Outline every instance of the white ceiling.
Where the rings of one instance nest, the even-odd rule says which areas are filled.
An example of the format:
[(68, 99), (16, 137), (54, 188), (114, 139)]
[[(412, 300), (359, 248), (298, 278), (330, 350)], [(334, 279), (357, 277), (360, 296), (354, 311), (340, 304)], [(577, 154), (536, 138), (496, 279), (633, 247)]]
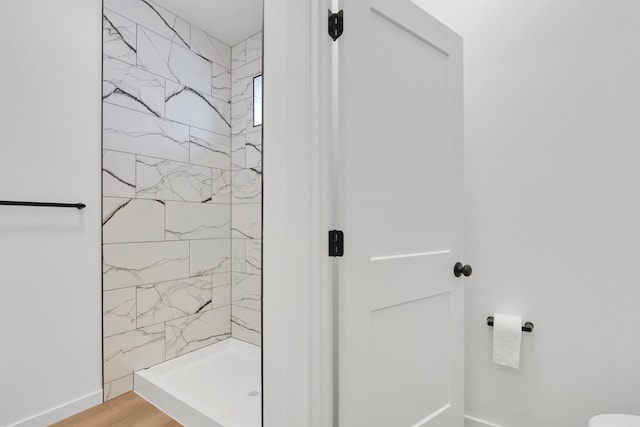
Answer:
[(232, 46), (262, 30), (263, 20), (263, 0), (152, 0), (227, 44)]

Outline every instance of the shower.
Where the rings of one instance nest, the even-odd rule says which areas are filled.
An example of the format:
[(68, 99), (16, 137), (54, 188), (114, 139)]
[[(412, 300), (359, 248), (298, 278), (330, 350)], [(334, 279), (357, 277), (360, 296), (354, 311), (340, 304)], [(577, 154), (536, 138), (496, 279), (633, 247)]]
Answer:
[[(201, 416), (224, 425), (259, 425), (261, 394), (260, 370), (262, 270), (262, 0), (233, 1), (105, 0), (103, 12), (103, 279), (104, 397), (106, 401), (134, 389), (159, 407), (164, 398), (188, 403), (177, 413), (162, 408), (180, 422)], [(206, 401), (231, 409), (235, 401), (222, 402), (218, 396), (237, 400), (237, 414), (212, 411)], [(232, 371), (247, 381), (237, 390), (238, 381), (224, 381)], [(210, 378), (197, 387), (198, 378)]]

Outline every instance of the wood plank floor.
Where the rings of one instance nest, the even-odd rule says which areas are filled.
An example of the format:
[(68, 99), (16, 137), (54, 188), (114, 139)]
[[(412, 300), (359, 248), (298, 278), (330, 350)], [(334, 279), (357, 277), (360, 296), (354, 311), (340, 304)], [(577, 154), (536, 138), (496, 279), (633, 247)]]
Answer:
[(54, 424), (50, 427), (109, 427), (113, 426), (122, 427), (181, 427), (181, 425), (148, 402), (133, 392), (130, 392), (102, 404), (89, 409), (76, 415)]

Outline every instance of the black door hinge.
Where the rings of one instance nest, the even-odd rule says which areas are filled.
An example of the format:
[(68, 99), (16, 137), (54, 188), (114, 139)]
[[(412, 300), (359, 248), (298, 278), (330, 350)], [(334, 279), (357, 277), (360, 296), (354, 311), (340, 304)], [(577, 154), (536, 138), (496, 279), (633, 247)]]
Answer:
[(343, 31), (343, 10), (341, 10), (337, 13), (332, 13), (330, 9), (328, 13), (329, 14), (328, 19), (328, 32), (331, 38), (335, 41), (342, 35)]
[(329, 257), (342, 257), (344, 253), (344, 235), (343, 231), (337, 230), (330, 230), (329, 233)]

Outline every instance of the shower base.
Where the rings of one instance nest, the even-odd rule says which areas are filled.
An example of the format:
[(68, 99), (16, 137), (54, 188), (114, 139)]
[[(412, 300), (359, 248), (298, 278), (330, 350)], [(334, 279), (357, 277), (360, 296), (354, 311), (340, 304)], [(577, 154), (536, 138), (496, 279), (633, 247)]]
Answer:
[(231, 338), (146, 369), (134, 373), (134, 391), (180, 423), (189, 427), (261, 427), (261, 361), (260, 348), (239, 340)]

